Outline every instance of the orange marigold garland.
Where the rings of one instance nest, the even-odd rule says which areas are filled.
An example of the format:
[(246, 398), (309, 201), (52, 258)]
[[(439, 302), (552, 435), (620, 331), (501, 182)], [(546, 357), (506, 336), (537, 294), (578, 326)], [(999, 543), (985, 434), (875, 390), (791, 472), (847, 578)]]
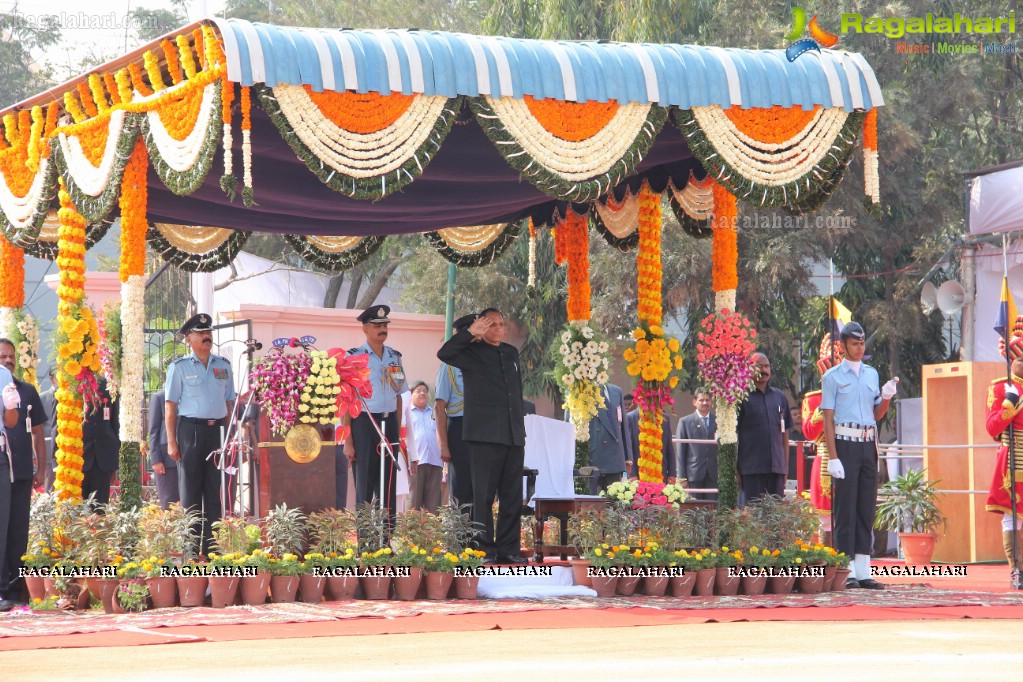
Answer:
[(557, 265), (568, 263), (568, 274), (567, 316), (569, 321), (589, 321), (591, 314), (590, 302), (591, 292), (589, 278), (589, 248), (588, 221), (586, 215), (579, 215), (569, 208), (565, 219), (555, 232), (555, 253)]
[[(715, 209), (712, 227), (713, 231), (712, 258), (712, 285), (715, 292), (735, 291), (738, 282), (737, 271), (737, 262), (738, 258), (736, 221), (737, 217), (737, 200), (725, 187), (715, 182), (713, 186)], [(734, 300), (731, 306), (715, 306), (719, 309), (723, 307), (734, 308)]]
[(682, 362), (679, 340), (666, 335), (662, 326), (662, 302), (661, 232), (662, 228), (661, 197), (644, 182), (639, 193), (639, 215), (638, 222), (639, 242), (637, 258), (638, 310), (639, 325), (633, 332), (634, 345), (624, 352), (628, 374), (637, 378), (637, 385), (633, 393), (640, 410), (640, 452), (637, 460), (640, 481), (662, 481), (662, 423), (666, 410), (674, 402), (671, 393), (678, 383)]
[(178, 51), (174, 43), (167, 39), (159, 43), (164, 54), (167, 66), (167, 70), (173, 84), (177, 84), (183, 80), (183, 75), (181, 66), (179, 60)]
[(236, 192), (237, 180), (233, 173), (233, 148), (232, 123), (232, 107), (235, 94), (235, 84), (228, 80), (225, 72), (222, 81), (222, 116), (223, 130), (222, 145), (224, 156), (223, 162), (224, 166), (224, 174), (221, 178), (220, 183), (221, 189), (233, 200)]
[(0, 235), (0, 335), (11, 339), (14, 334), (12, 330), (16, 323), (16, 311), (24, 305), (24, 251), (7, 241), (4, 237)]
[(879, 209), (880, 203), (879, 172), (877, 133), (877, 108), (868, 111), (864, 119), (863, 128), (864, 181), (868, 208), (873, 209)]

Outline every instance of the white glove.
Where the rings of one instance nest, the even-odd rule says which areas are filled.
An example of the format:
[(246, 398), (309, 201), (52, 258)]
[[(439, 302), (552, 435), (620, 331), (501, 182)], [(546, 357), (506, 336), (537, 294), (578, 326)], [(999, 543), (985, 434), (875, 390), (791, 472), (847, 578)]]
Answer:
[(898, 377), (895, 377), (883, 385), (881, 389), (881, 396), (883, 400), (889, 400), (894, 397), (897, 391), (897, 385), (899, 381)]
[(837, 459), (829, 459), (827, 467), (829, 473), (832, 478), (839, 479), (845, 479), (845, 474), (844, 467), (841, 461)]
[(19, 395), (15, 384), (11, 383), (4, 387), (2, 394), (5, 409), (17, 409), (21, 403)]
[(1007, 382), (1004, 386), (1005, 399), (1008, 399), (1014, 406), (1018, 403), (1019, 397), (1019, 393), (1017, 389), (1014, 384)]

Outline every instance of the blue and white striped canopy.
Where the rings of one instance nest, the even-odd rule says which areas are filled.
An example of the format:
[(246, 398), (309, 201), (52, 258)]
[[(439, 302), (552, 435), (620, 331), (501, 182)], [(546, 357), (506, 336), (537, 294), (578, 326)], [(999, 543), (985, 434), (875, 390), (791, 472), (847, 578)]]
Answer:
[(242, 85), (309, 85), (315, 92), (323, 90), (456, 96), (533, 97), (581, 102), (614, 100), (690, 108), (709, 105), (752, 107), (841, 107), (848, 111), (870, 109), (884, 104), (880, 87), (870, 66), (860, 54), (830, 50), (807, 53), (789, 63), (783, 50), (747, 50), (702, 46), (589, 42), (545, 41), (410, 30), (343, 30), (286, 27), (228, 19), (211, 19), (222, 35), (227, 57), (229, 79)]

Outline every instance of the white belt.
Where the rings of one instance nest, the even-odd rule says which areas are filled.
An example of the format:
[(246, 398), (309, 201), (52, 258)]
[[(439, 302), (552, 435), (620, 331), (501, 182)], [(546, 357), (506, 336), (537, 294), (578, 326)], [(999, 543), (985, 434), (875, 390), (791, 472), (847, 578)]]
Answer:
[(861, 441), (872, 441), (875, 437), (875, 427), (869, 426), (835, 425), (835, 434), (836, 438), (840, 438), (848, 440)]

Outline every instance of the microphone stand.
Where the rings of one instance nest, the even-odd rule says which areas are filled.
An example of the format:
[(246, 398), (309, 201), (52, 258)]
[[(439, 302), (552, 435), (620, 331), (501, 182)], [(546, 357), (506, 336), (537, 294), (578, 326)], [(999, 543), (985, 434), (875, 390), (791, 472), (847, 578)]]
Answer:
[[(220, 472), (221, 483), (220, 490), (220, 496), (222, 515), (227, 515), (228, 497), (226, 488), (227, 480), (226, 463), (227, 445), (234, 438), (241, 444), (239, 431), (240, 421), (238, 409), (233, 409), (226, 432), (221, 427), (221, 447), (217, 450), (211, 451), (205, 459), (209, 460), (215, 456), (219, 456), (219, 461), (213, 460)], [(245, 354), (249, 355), (250, 361), (255, 351), (262, 348), (262, 344), (252, 340), (246, 342), (247, 347)], [(241, 412), (242, 416), (251, 406), (255, 391), (250, 389), (245, 406)], [(240, 499), (240, 475), (235, 477), (238, 495)], [(236, 472), (240, 474), (240, 466), (236, 467)]]
[[(369, 409), (365, 398), (359, 392), (359, 397), (365, 414), (380, 438), (377, 448), (380, 462), (379, 485), (379, 495), (378, 504), (382, 510), (384, 509), (385, 479), (385, 455), (394, 462), (395, 472), (401, 470), (400, 463), (394, 452), (392, 445), (386, 438), (386, 423), (378, 423)], [(381, 528), (380, 542), (382, 547), (384, 542), (384, 529)], [(399, 425), (401, 418), (398, 414)]]

